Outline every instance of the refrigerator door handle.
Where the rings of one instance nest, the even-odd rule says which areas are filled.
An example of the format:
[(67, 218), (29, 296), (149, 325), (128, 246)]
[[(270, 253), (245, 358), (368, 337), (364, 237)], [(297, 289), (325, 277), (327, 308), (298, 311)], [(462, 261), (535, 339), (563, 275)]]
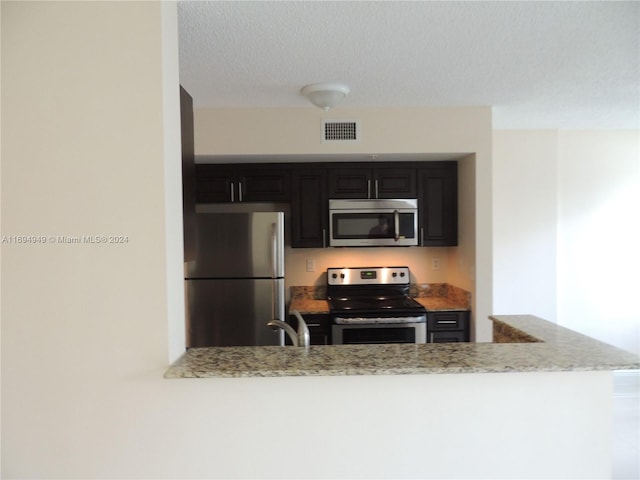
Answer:
[(278, 288), (277, 281), (274, 280), (272, 283), (271, 300), (271, 307), (272, 305), (271, 314), (271, 320), (284, 320), (279, 317), (278, 312), (278, 292), (277, 294)]
[(277, 279), (278, 275), (277, 267), (278, 263), (278, 256), (277, 233), (277, 223), (272, 223), (271, 240), (271, 261), (272, 277)]
[[(284, 279), (274, 279), (272, 282), (272, 320), (278, 320), (285, 321), (285, 308)], [(280, 346), (284, 346), (284, 330), (280, 330), (280, 333), (278, 341)]]

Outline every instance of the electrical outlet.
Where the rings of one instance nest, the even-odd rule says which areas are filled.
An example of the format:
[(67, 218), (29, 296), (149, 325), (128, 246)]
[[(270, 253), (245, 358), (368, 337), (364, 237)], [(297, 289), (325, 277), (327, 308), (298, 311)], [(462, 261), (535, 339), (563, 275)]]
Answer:
[(316, 266), (315, 259), (307, 259), (306, 262), (306, 271), (309, 272), (315, 272), (316, 268)]
[(440, 270), (440, 259), (436, 257), (432, 258), (432, 270)]

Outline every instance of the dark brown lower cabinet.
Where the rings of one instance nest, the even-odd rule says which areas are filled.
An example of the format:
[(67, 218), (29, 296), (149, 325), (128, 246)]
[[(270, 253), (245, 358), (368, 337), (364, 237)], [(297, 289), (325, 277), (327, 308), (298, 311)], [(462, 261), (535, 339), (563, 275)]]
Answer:
[(428, 343), (470, 342), (470, 311), (439, 311), (437, 312), (428, 312), (427, 317)]
[[(302, 314), (303, 317), (309, 329), (310, 335), (310, 345), (331, 345), (331, 325), (328, 314)], [(297, 330), (298, 321), (296, 317), (290, 314), (288, 322), (293, 328)], [(287, 345), (292, 343), (286, 339)]]

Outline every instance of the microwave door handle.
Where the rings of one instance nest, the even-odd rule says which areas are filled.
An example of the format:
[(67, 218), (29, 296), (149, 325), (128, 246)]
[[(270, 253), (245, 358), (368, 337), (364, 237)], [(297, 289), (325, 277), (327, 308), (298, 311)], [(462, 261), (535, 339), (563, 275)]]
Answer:
[(399, 212), (398, 210), (394, 210), (394, 218), (395, 238), (396, 243), (400, 238), (400, 234), (399, 229), (400, 231), (400, 225)]

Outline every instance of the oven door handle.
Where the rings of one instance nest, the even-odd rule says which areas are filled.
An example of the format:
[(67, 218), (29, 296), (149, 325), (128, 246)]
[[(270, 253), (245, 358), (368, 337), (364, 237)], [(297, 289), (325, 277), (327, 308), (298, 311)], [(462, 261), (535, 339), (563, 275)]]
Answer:
[(395, 238), (396, 243), (400, 238), (400, 231), (399, 233), (400, 227), (400, 221), (399, 212), (397, 209), (393, 211), (394, 216), (394, 220)]

